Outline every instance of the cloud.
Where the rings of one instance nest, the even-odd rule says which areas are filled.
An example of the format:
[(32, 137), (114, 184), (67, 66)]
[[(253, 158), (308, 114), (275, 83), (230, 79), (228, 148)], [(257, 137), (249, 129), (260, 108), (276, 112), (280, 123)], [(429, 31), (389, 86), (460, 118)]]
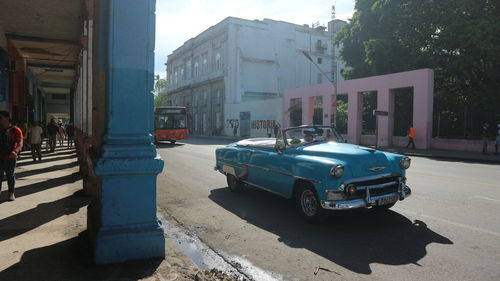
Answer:
[(340, 0), (336, 1), (326, 0), (311, 0), (307, 1), (299, 0), (183, 0), (157, 0), (156, 15), (155, 73), (165, 76), (165, 63), (169, 54), (188, 40), (196, 36), (211, 26), (216, 24), (229, 16), (253, 20), (266, 18), (300, 24), (310, 24), (317, 21), (326, 25), (331, 16), (331, 6), (335, 1), (337, 18), (345, 20), (351, 17), (354, 11), (354, 0)]

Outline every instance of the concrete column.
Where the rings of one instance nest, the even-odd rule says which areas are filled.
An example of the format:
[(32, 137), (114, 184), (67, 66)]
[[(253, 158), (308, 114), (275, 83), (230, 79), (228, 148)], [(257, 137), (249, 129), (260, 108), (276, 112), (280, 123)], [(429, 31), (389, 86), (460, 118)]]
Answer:
[(106, 86), (102, 94), (107, 96), (105, 134), (100, 158), (96, 162), (94, 170), (100, 181), (100, 186), (89, 207), (88, 216), (88, 226), (94, 248), (94, 259), (97, 264), (104, 264), (155, 257), (164, 257), (165, 251), (163, 231), (159, 225), (156, 213), (156, 178), (163, 168), (163, 162), (157, 153), (152, 141), (151, 133), (153, 118), (153, 96), (150, 92), (153, 87), (154, 45), (155, 27), (155, 0), (100, 0), (99, 5), (99, 28), (107, 32), (100, 32), (98, 71), (104, 70), (106, 74)]
[(330, 126), (331, 124), (331, 115), (333, 114), (332, 111), (332, 104), (333, 98), (331, 94), (327, 94), (322, 97), (323, 101), (323, 125)]
[(391, 128), (393, 128), (391, 120), (393, 120), (394, 111), (393, 106), (391, 111), (391, 103), (394, 104), (394, 96), (393, 92), (388, 89), (377, 89), (377, 110), (381, 111), (385, 111), (389, 112), (389, 116), (376, 116), (378, 129), (377, 136), (378, 140), (376, 141), (378, 146), (386, 147), (391, 145), (392, 136), (392, 132)]
[(310, 124), (311, 121), (312, 123), (312, 118), (311, 116), (311, 120), (309, 120), (309, 115), (313, 116), (312, 115), (311, 108), (311, 98), (309, 97), (303, 97), (302, 100), (301, 104), (302, 112), (302, 125)]
[(284, 102), (283, 115), (283, 123), (284, 128), (289, 127), (290, 127), (290, 113), (291, 99), (288, 97), (284, 96), (283, 98)]
[(362, 125), (362, 102), (363, 100), (362, 93), (358, 92), (349, 92), (348, 95), (348, 137), (348, 142), (354, 144), (359, 144), (361, 135)]
[(432, 69), (427, 69), (418, 73), (417, 82), (414, 87), (413, 102), (413, 123), (415, 130), (415, 144), (417, 149), (429, 149), (430, 147), (432, 135), (432, 125), (433, 103), (434, 73)]

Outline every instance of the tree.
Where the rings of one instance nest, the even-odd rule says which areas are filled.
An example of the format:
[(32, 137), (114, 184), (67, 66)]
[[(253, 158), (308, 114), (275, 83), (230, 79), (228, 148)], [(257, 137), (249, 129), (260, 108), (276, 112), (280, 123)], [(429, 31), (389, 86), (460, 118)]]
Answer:
[(302, 123), (302, 107), (301, 103), (298, 103), (293, 105), (289, 108), (290, 116), (290, 125), (293, 126), (300, 126)]
[(323, 123), (323, 106), (322, 104), (318, 104), (314, 106), (313, 119), (313, 125), (322, 125)]
[(165, 94), (161, 94), (161, 93), (159, 94), (155, 94), (154, 99), (154, 105), (155, 107), (162, 106), (166, 106), (167, 104), (167, 96)]
[(155, 75), (155, 84), (154, 89), (156, 93), (158, 93), (162, 90), (167, 88), (167, 80), (162, 78), (161, 79), (159, 75)]
[(154, 94), (155, 94), (154, 101), (154, 105), (155, 107), (159, 106), (163, 106), (167, 105), (167, 95), (161, 91), (167, 88), (167, 81), (166, 79), (162, 79), (159, 75), (155, 75), (155, 79)]
[(500, 108), (500, 51), (500, 8), (497, 1), (486, 0), (356, 0), (355, 13), (349, 23), (344, 26), (335, 39), (337, 44), (344, 44), (340, 55), (350, 68), (343, 73), (349, 79), (426, 68), (435, 69), (435, 105), (438, 111), (462, 112), (465, 106), (480, 108), (486, 111), (494, 111)]

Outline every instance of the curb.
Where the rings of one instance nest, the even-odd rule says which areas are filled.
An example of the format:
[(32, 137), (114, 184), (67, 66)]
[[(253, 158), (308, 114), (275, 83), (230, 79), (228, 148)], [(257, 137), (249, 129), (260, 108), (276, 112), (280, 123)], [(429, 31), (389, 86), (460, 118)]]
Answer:
[(422, 157), (429, 158), (437, 159), (450, 160), (458, 160), (468, 162), (478, 162), (494, 164), (500, 164), (500, 156), (496, 159), (488, 159), (476, 157), (464, 157), (449, 155), (430, 154), (414, 152), (405, 152), (394, 150), (383, 150), (388, 152), (402, 154), (408, 156)]

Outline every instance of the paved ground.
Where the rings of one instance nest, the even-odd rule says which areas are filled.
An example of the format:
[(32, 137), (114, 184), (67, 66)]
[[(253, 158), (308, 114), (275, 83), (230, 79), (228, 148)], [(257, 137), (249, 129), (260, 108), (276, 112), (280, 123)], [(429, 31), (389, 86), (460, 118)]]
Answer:
[[(167, 251), (165, 260), (158, 259), (138, 261), (112, 265), (100, 266), (93, 265), (90, 245), (86, 232), (87, 206), (90, 200), (83, 192), (74, 150), (59, 148), (55, 153), (45, 154), (42, 162), (33, 163), (29, 157), (23, 157), (17, 168), (17, 186), (16, 191), (17, 199), (13, 202), (6, 202), (6, 182), (0, 195), (0, 281), (33, 280), (43, 281), (80, 280), (84, 281), (95, 280), (123, 281), (128, 280), (193, 280), (193, 276), (199, 272), (195, 265), (176, 245), (172, 239), (166, 237)], [(198, 280), (216, 280), (207, 278)]]
[[(334, 214), (324, 225), (309, 225), (301, 219), (288, 201), (274, 195), (255, 189), (250, 189), (240, 195), (228, 192), (224, 176), (214, 171), (214, 149), (224, 144), (228, 140), (192, 139), (175, 145), (159, 145), (159, 152), (166, 161), (164, 173), (158, 178), (158, 201), (159, 211), (177, 220), (212, 248), (235, 260), (251, 263), (265, 270), (278, 274), (285, 280), (500, 280), (500, 165), (412, 157), (412, 166), (408, 172), (408, 182), (414, 192), (412, 197), (398, 204), (388, 213), (381, 215), (368, 211), (358, 211)], [(327, 269), (313, 274), (317, 265)]]

